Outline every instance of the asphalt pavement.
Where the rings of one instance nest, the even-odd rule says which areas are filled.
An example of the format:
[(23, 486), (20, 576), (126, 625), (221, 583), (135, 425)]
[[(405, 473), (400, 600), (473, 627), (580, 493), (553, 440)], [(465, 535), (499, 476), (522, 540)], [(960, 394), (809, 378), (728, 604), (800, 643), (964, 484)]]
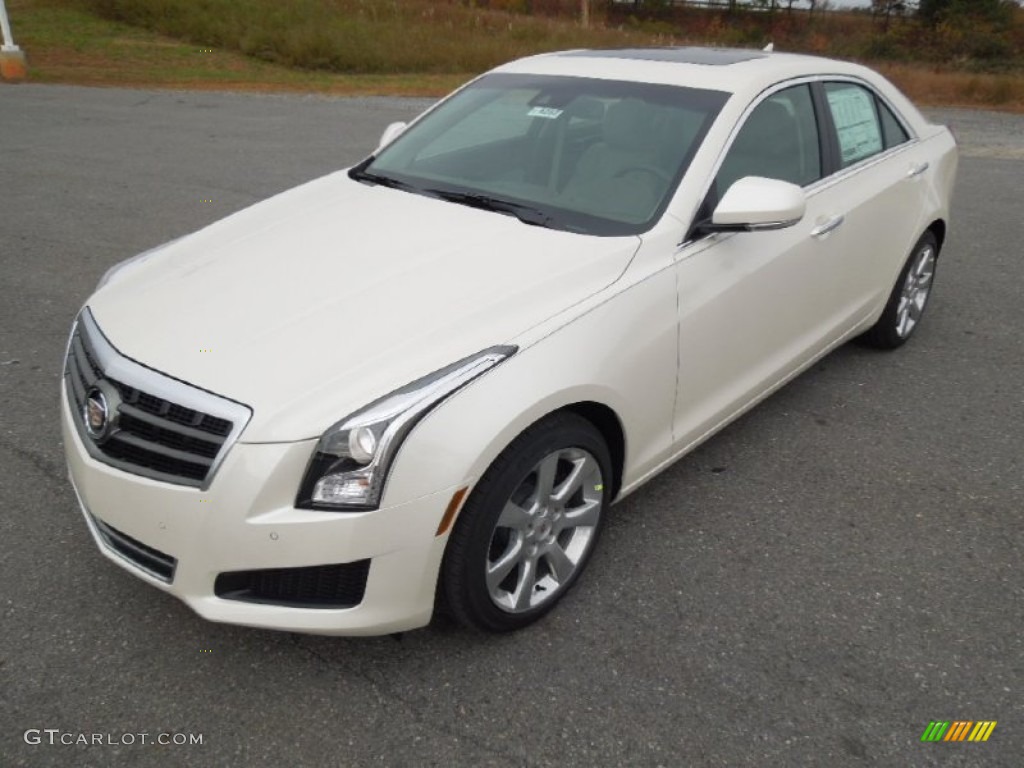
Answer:
[[(65, 476), (57, 418), (61, 360), (70, 322), (102, 273), (118, 261), (367, 154), (386, 123), (415, 115), (430, 102), (419, 100), (165, 92), (26, 85), (0, 89), (0, 766), (830, 766), (1007, 766), (1024, 765), (1024, 617), (1022, 447), (1024, 441), (1024, 215), (1024, 116), (946, 109), (930, 113), (955, 127), (963, 148), (952, 223), (928, 312), (912, 343), (892, 354), (845, 346), (615, 508), (599, 550), (573, 595), (539, 625), (512, 636), (473, 635), (445, 622), (397, 638), (345, 639), (302, 636), (212, 624), (103, 559), (88, 533)], [(931, 720), (996, 720), (998, 724), (987, 743), (922, 743), (919, 739)], [(203, 743), (154, 745), (161, 734)]]

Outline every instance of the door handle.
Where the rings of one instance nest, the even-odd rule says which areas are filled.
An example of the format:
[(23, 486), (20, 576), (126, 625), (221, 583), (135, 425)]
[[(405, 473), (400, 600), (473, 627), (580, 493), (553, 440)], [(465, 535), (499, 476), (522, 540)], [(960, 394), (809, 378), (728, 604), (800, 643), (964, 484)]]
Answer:
[(836, 215), (811, 230), (810, 235), (816, 238), (822, 238), (838, 228), (844, 223), (845, 219), (844, 215)]
[(929, 162), (926, 161), (919, 164), (914, 164), (907, 170), (906, 178), (914, 178), (925, 172), (930, 166)]

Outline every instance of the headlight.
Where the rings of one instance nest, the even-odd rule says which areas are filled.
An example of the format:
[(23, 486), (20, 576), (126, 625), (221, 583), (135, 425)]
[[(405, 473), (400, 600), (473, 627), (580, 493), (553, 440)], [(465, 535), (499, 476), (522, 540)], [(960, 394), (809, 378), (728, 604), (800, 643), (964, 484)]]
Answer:
[(162, 244), (144, 252), (117, 263), (108, 269), (100, 279), (94, 291), (98, 291), (111, 281), (112, 278), (127, 267), (140, 264), (175, 242), (180, 238)]
[(444, 368), (395, 391), (335, 424), (321, 437), (311, 460), (298, 495), (297, 506), (301, 508), (335, 510), (366, 510), (378, 507), (389, 470), (397, 451), (412, 428), (426, 413), (454, 392), (513, 354), (516, 347), (502, 346), (488, 349)]

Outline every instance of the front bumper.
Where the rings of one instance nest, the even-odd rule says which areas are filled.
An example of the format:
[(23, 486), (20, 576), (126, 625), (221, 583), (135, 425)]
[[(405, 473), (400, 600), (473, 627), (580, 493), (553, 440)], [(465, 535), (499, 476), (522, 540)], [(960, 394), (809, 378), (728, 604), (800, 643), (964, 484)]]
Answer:
[[(73, 424), (66, 389), (62, 387), (62, 428), (69, 475), (90, 530), (104, 555), (141, 579), (178, 597), (197, 613), (209, 620), (281, 630), (337, 635), (384, 634), (427, 625), (433, 612), (435, 587), (446, 538), (435, 533), (456, 488), (447, 489), (395, 507), (356, 513), (336, 513), (297, 509), (292, 505), (314, 443), (234, 444), (207, 491), (174, 485), (127, 473), (92, 459)], [(353, 563), (370, 560), (364, 593), (358, 605), (345, 608), (299, 607), (218, 597), (214, 588), (219, 574), (260, 569), (285, 569)], [(169, 582), (167, 570), (145, 556), (155, 551), (174, 561)], [(110, 529), (124, 537), (112, 543)], [(142, 545), (141, 554), (129, 552), (135, 545)]]

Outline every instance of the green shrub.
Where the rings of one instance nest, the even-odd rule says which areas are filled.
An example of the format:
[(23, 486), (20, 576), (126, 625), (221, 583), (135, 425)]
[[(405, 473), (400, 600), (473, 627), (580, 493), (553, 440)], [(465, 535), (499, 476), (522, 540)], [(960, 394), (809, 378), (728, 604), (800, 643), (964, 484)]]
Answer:
[[(962, 68), (1020, 67), (1024, 62), (1024, 10), (1010, 23), (973, 16), (970, 23), (943, 10), (927, 24), (911, 19), (895, 20), (884, 33), (865, 13), (774, 14), (687, 8), (656, 0), (629, 5), (593, 0), (595, 18), (606, 18), (616, 29), (596, 24), (586, 31), (576, 23), (579, 0), (75, 0), (108, 18), (153, 30), (199, 45), (239, 51), (256, 58), (293, 67), (362, 74), (478, 72), (519, 56), (564, 48), (675, 44), (680, 39), (741, 47), (760, 47), (772, 40), (778, 50), (805, 51), (839, 57), (953, 63)], [(957, 0), (944, 9), (962, 9), (967, 0)]]

